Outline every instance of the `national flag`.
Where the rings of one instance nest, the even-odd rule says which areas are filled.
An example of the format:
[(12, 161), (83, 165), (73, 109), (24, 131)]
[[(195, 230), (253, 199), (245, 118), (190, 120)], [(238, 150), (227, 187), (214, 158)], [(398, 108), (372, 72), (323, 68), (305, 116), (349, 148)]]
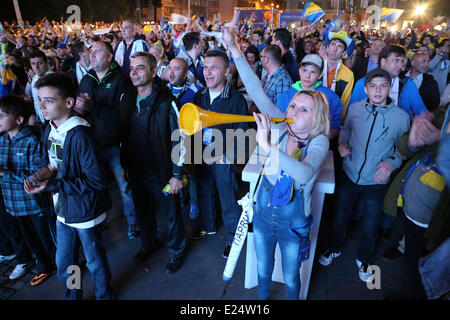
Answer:
[(325, 15), (325, 11), (316, 4), (312, 2), (308, 2), (305, 6), (303, 11), (301, 15), (305, 17), (310, 23), (314, 23), (316, 22)]
[(403, 14), (404, 10), (400, 9), (390, 8), (384, 8), (383, 6), (380, 16), (380, 20), (383, 21), (387, 21), (391, 23), (395, 23), (402, 14)]
[(338, 18), (343, 14), (343, 11), (340, 11), (336, 17), (328, 24), (324, 31), (322, 35), (322, 40), (325, 39), (325, 38), (330, 31), (331, 29), (335, 29), (335, 31), (338, 31), (343, 28), (344, 22)]

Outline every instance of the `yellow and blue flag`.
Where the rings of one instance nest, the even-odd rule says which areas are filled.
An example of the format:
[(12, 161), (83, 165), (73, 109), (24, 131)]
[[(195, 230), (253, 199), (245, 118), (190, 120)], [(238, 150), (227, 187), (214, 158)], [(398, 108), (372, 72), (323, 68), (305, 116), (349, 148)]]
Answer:
[(391, 23), (395, 23), (402, 14), (403, 14), (404, 10), (400, 9), (390, 8), (384, 8), (383, 6), (380, 16), (380, 20), (383, 21), (387, 21)]
[(325, 15), (325, 11), (316, 4), (310, 1), (305, 6), (303, 11), (301, 15), (305, 17), (310, 23), (314, 23), (316, 22)]
[(343, 11), (340, 11), (336, 17), (328, 24), (324, 31), (322, 35), (322, 40), (326, 38), (327, 34), (329, 33), (331, 29), (334, 29), (336, 31), (337, 31), (341, 30), (344, 24), (344, 22), (338, 18), (342, 17)]

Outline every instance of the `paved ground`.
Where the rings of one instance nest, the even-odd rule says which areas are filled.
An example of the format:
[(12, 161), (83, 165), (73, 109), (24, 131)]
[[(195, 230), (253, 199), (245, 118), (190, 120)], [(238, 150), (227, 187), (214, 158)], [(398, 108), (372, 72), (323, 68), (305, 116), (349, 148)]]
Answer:
[[(221, 277), (226, 261), (222, 256), (224, 245), (224, 226), (220, 228), (217, 234), (201, 240), (189, 240), (187, 254), (182, 268), (175, 274), (166, 274), (164, 268), (167, 258), (167, 250), (164, 246), (154, 253), (144, 264), (134, 262), (133, 255), (139, 250), (140, 240), (127, 240), (127, 227), (125, 219), (119, 214), (120, 204), (109, 214), (108, 227), (104, 234), (104, 240), (113, 276), (112, 283), (116, 298), (122, 300), (221, 300), (250, 300), (257, 299), (257, 289), (244, 289), (245, 254), (241, 254), (235, 273), (226, 290)], [(350, 236), (342, 256), (328, 267), (324, 267), (315, 262), (311, 278), (308, 300), (382, 300), (389, 296), (401, 294), (402, 281), (404, 281), (404, 263), (403, 258), (388, 264), (381, 259), (381, 253), (391, 242), (387, 240), (379, 239), (375, 262), (381, 268), (381, 289), (368, 290), (366, 284), (359, 280), (355, 259), (358, 230), (356, 223), (351, 229)], [(15, 265), (14, 260), (0, 265), (0, 300), (58, 300), (63, 298), (63, 290), (55, 275), (38, 287), (32, 287), (28, 284), (34, 274), (30, 272), (14, 282), (7, 278)], [(332, 208), (325, 208), (319, 236), (316, 257), (323, 251), (328, 235)], [(94, 299), (92, 282), (88, 270), (83, 267), (83, 286), (85, 299)], [(273, 283), (271, 299), (278, 300), (286, 299), (284, 284)], [(164, 242), (165, 224), (163, 213), (159, 211), (158, 216), (160, 237)], [(183, 214), (187, 231), (192, 230), (186, 209)], [(121, 198), (116, 194), (115, 199)]]

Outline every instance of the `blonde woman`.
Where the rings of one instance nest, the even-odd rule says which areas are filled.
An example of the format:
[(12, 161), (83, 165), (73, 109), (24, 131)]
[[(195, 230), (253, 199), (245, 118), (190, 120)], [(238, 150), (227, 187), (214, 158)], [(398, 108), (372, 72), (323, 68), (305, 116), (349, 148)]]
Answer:
[(165, 54), (163, 45), (159, 42), (154, 42), (149, 51), (155, 58), (157, 62), (157, 75), (163, 80), (168, 81), (168, 73), (166, 69), (169, 64), (169, 62)]
[[(321, 93), (312, 91), (300, 91), (292, 98), (286, 113), (277, 108), (265, 94), (258, 79), (240, 50), (230, 27), (225, 27), (223, 37), (231, 53), (246, 89), (257, 106), (265, 114), (254, 114), (258, 128), (256, 137), (259, 148), (267, 154), (266, 164), (271, 163), (271, 169), (263, 168), (256, 193), (253, 223), (258, 275), (258, 294), (260, 299), (269, 299), (276, 243), (280, 246), (282, 258), (282, 266), (288, 299), (299, 299), (300, 288), (299, 269), (302, 261), (309, 257), (309, 231), (312, 224), (311, 207), (311, 193), (329, 149), (329, 122), (328, 118), (329, 110), (326, 98)], [(271, 124), (269, 117), (284, 117), (294, 119), (294, 123)]]

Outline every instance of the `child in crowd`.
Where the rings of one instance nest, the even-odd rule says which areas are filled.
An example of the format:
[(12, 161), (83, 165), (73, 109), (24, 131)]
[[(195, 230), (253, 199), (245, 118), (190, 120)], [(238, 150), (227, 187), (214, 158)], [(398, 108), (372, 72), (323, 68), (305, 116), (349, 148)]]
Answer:
[[(54, 222), (51, 216), (50, 195), (46, 193), (35, 195), (27, 194), (23, 188), (23, 180), (41, 167), (41, 147), (38, 139), (26, 124), (32, 112), (32, 106), (19, 96), (5, 96), (0, 101), (0, 148), (0, 180), (6, 211), (16, 218), (24, 240), (36, 260), (36, 267), (37, 273), (30, 282), (33, 287), (45, 281), (56, 268), (55, 263), (55, 245), (52, 237)], [(29, 261), (20, 261), (8, 278), (14, 280), (23, 275), (32, 265), (32, 260), (30, 256)]]
[(391, 88), (391, 76), (387, 71), (378, 68), (369, 72), (365, 79), (365, 91), (369, 98), (353, 103), (348, 109), (344, 124), (339, 136), (339, 152), (343, 160), (343, 171), (337, 173), (336, 198), (336, 213), (333, 221), (330, 246), (319, 258), (319, 263), (325, 266), (330, 265), (333, 259), (341, 255), (345, 242), (348, 222), (351, 216), (353, 206), (357, 200), (363, 202), (364, 212), (361, 221), (361, 234), (355, 260), (359, 270), (359, 276), (362, 281), (372, 281), (372, 273), (369, 267), (374, 253), (378, 230), (382, 213), (383, 200), (386, 193), (391, 173), (402, 164), (403, 157), (399, 153), (396, 147), (397, 140), (409, 129), (410, 123), (408, 114), (394, 104), (389, 96)]
[(65, 289), (65, 299), (82, 299), (81, 278), (70, 286), (68, 281), (76, 261), (76, 249), (77, 237), (81, 242), (87, 262), (86, 266), (91, 272), (95, 286), (95, 295), (97, 299), (112, 299), (110, 284), (111, 275), (102, 240), (101, 230), (99, 224), (106, 219), (106, 211), (111, 208), (111, 201), (106, 190), (106, 186), (100, 172), (93, 142), (90, 135), (89, 124), (83, 119), (72, 115), (76, 94), (72, 80), (66, 75), (56, 73), (47, 75), (40, 79), (36, 84), (38, 90), (39, 106), (45, 119), (49, 121), (42, 135), (41, 142), (47, 152), (42, 153), (47, 164), (24, 181), (24, 189), (31, 194), (38, 194), (44, 191), (52, 192), (55, 211), (57, 216), (56, 229), (57, 242), (56, 261), (58, 277)]

